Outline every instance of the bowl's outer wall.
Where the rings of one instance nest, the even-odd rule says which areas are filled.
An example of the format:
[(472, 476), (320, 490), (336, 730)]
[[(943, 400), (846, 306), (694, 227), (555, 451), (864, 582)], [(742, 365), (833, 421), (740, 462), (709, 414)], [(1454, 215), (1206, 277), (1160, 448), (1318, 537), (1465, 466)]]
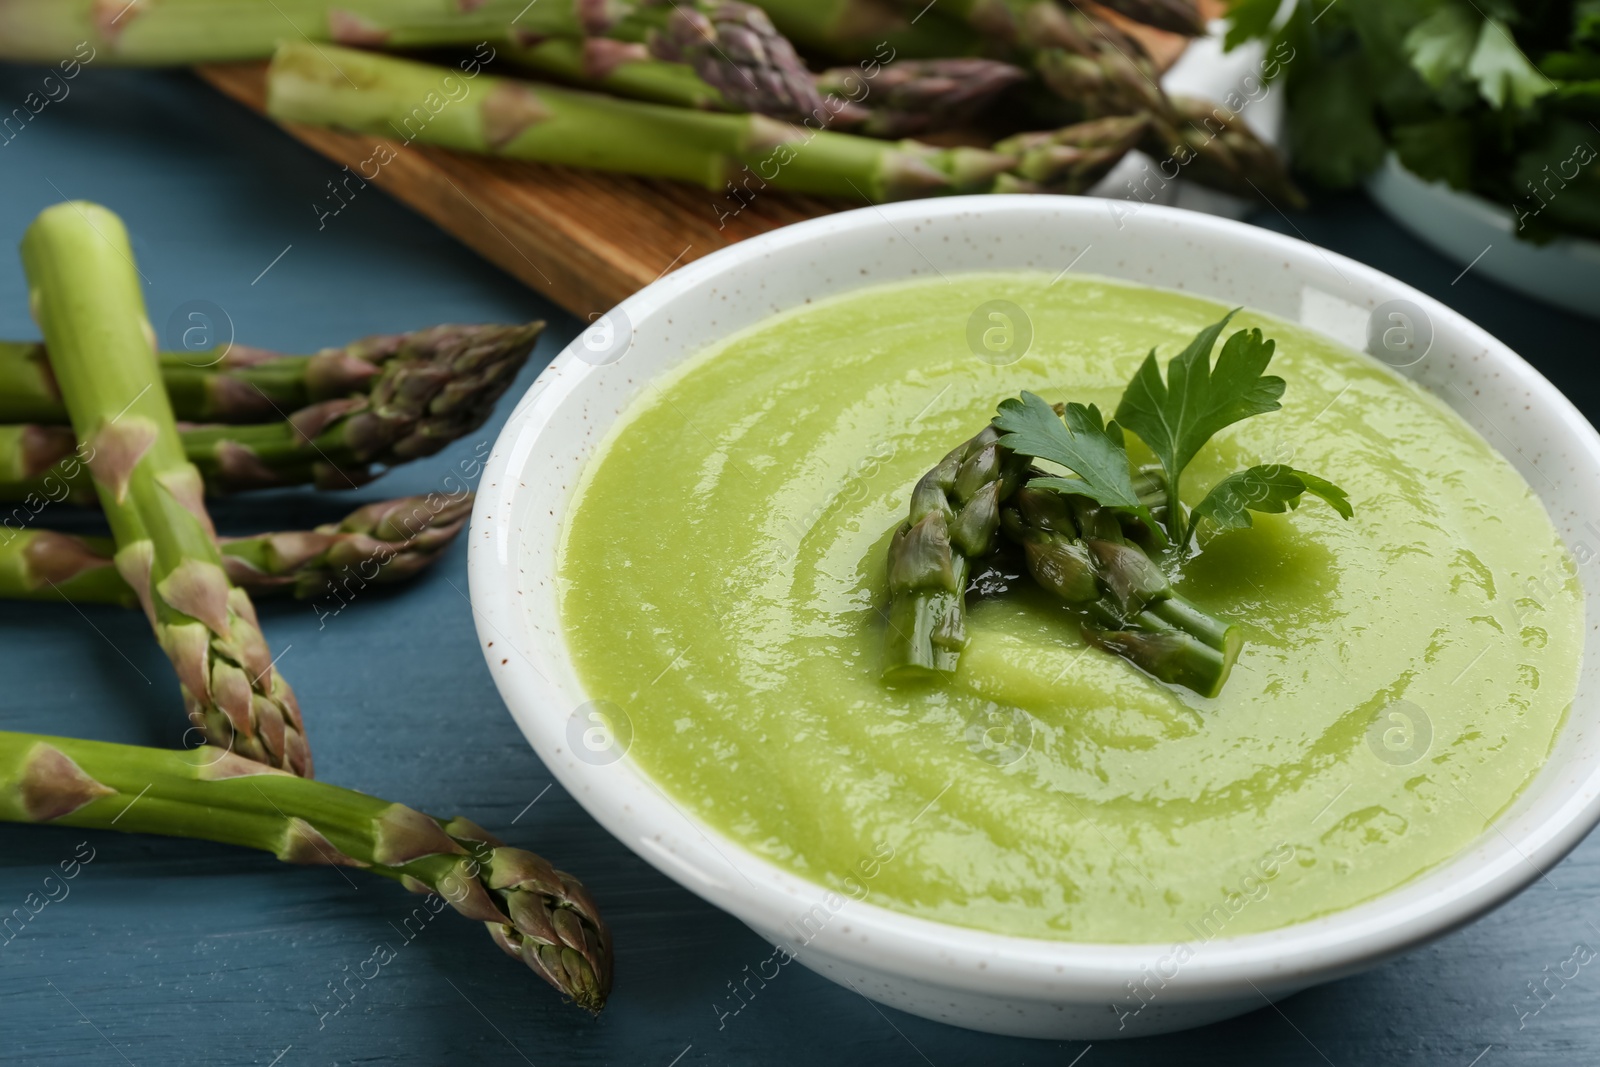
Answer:
[[(1403, 300), (1433, 340), (1424, 358), (1402, 371), (1450, 404), (1523, 473), (1581, 563), (1600, 556), (1600, 438), (1569, 402), (1514, 353), (1454, 311), (1386, 275), (1306, 243), (1239, 223), (1175, 209), (1085, 198), (998, 196), (915, 202), (849, 212), (791, 226), (713, 254), (647, 287), (612, 312), (610, 326), (633, 341), (615, 362), (599, 363), (582, 336), (550, 365), (517, 407), (490, 456), (471, 526), (469, 572), (478, 630), (492, 674), (521, 730), (553, 773), (602, 825), (668, 876), (800, 954), (807, 965), (907, 1011), (990, 1032), (1049, 1037), (1131, 1036), (1197, 1025), (1366, 967), (1467, 923), (1529, 884), (1574, 847), (1600, 817), (1600, 707), (1596, 701), (1596, 583), (1584, 573), (1588, 637), (1577, 699), (1551, 760), (1521, 797), (1466, 852), (1430, 874), (1367, 904), (1287, 929), (1205, 943), (1139, 1014), (1126, 1016), (1128, 982), (1142, 982), (1173, 946), (1067, 944), (997, 936), (920, 920), (856, 901), (832, 909), (829, 891), (770, 865), (679, 809), (626, 758), (602, 766), (574, 755), (586, 703), (560, 633), (555, 568), (564, 515), (582, 467), (618, 416), (657, 375), (707, 346), (773, 313), (868, 284), (976, 270), (1071, 270), (1192, 292), (1301, 322), (1361, 347), (1372, 309)], [(790, 924), (819, 906), (840, 917), (799, 941)]]
[[(1392, 153), (1366, 183), (1368, 194), (1397, 224), (1465, 267), (1471, 267), (1516, 292), (1591, 318), (1600, 318), (1600, 241), (1566, 236), (1538, 245), (1517, 237), (1518, 226), (1512, 211), (1474, 195), (1456, 190), (1441, 182), (1427, 182), (1403, 168)], [(1493, 256), (1485, 255), (1492, 246), (1498, 250)]]

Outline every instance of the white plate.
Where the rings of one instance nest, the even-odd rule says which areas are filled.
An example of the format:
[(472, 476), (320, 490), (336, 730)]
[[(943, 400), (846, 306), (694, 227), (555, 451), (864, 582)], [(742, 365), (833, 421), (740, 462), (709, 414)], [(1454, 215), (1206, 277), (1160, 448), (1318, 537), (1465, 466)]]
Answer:
[(1517, 238), (1514, 215), (1503, 207), (1440, 183), (1429, 183), (1403, 168), (1392, 154), (1366, 184), (1369, 193), (1386, 214), (1423, 241), (1464, 266), (1524, 295), (1591, 318), (1600, 318), (1600, 242), (1563, 236), (1541, 246)]

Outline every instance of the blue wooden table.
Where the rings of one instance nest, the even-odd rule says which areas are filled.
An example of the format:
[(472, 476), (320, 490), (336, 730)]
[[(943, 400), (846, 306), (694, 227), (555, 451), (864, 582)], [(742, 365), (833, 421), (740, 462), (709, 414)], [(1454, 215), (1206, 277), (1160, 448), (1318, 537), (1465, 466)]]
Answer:
[[(597, 1064), (1082, 1064), (1444, 1064), (1462, 1067), (1600, 1063), (1600, 964), (1582, 969), (1545, 1002), (1529, 993), (1582, 945), (1600, 947), (1600, 845), (1590, 842), (1509, 906), (1423, 951), (1213, 1028), (1134, 1043), (1051, 1043), (984, 1037), (883, 1009), (802, 969), (788, 968), (735, 1015), (724, 1016), (730, 984), (771, 951), (756, 935), (659, 874), (612, 840), (550, 778), (503, 711), (477, 648), (465, 590), (465, 551), (457, 545), (437, 568), (401, 593), (365, 592), (334, 617), (297, 602), (264, 607), (263, 621), (306, 710), (320, 777), (441, 814), (459, 813), (580, 873), (605, 909), (618, 943), (618, 980), (611, 1006), (597, 1021), (585, 1017), (496, 950), (478, 925), (447, 916), (408, 941), (396, 930), (415, 900), (390, 883), (320, 868), (287, 869), (268, 856), (208, 844), (51, 828), (0, 826), (0, 915), (19, 907), (60, 861), (91, 857), (62, 896), (0, 947), (0, 1064), (98, 1065)], [(221, 311), (243, 342), (291, 351), (441, 321), (551, 319), (551, 330), (496, 418), (477, 435), (353, 494), (289, 493), (233, 499), (215, 511), (226, 532), (325, 522), (364, 501), (438, 488), (495, 433), (514, 399), (578, 324), (371, 188), (320, 227), (315, 209), (337, 169), (185, 74), (87, 71), (25, 125), (5, 129), (0, 161), (0, 337), (35, 337), (13, 248), (35, 213), (60, 198), (93, 198), (122, 214), (134, 238), (153, 324), (163, 336), (201, 302)], [(136, 611), (0, 604), (0, 727), (177, 747), (184, 738), (172, 674)], [(1253, 220), (1365, 260), (1455, 305), (1532, 360), (1592, 416), (1600, 413), (1595, 326), (1506, 293), (1423, 249), (1356, 197), (1290, 219), (1265, 211)], [(40, 89), (45, 70), (0, 67), (0, 116)], [(395, 955), (375, 976), (367, 964), (379, 944)]]

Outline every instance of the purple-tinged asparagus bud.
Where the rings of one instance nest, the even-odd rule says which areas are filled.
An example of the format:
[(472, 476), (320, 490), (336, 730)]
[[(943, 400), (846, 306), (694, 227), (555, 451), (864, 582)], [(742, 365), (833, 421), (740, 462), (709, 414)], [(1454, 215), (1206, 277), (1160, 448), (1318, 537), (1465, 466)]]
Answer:
[(1294, 208), (1305, 207), (1305, 197), (1289, 177), (1282, 157), (1273, 147), (1260, 140), (1238, 114), (1222, 105), (1191, 97), (1179, 96), (1172, 99), (1173, 114), (1168, 120), (1151, 125), (1145, 149), (1152, 154), (1165, 153), (1178, 160), (1185, 177), (1253, 201), (1262, 198)]
[(957, 581), (951, 551), (951, 539), (945, 515), (935, 510), (914, 524), (895, 533), (890, 550), (889, 587), (893, 592), (908, 592), (925, 589), (942, 589), (955, 591)]
[(871, 136), (892, 139), (921, 136), (966, 125), (1010, 87), (1026, 80), (1026, 72), (1010, 63), (971, 57), (940, 59), (905, 59), (886, 64), (870, 80), (856, 67), (834, 68), (816, 76), (819, 91), (852, 101), (834, 117), (832, 129), (845, 129)]
[(1148, 125), (1147, 117), (1119, 115), (1082, 122), (1056, 130), (1020, 134), (998, 143), (995, 150), (1014, 155), (1017, 160), (1014, 172), (1023, 179), (1060, 193), (1081, 193), (1093, 186), (1138, 144)]
[(512, 920), (511, 925), (489, 928), (495, 939), (508, 954), (525, 962), (559, 989), (569, 990), (578, 1004), (596, 1012), (609, 993), (614, 962), (610, 935), (587, 891), (574, 877), (555, 869), (541, 857), (517, 848), (495, 847), (489, 857), (483, 881)]
[(657, 58), (690, 64), (701, 79), (719, 91), (734, 109), (796, 121), (827, 114), (814, 80), (786, 37), (775, 29), (769, 17), (760, 8), (733, 0), (725, 0), (706, 12), (676, 5), (662, 29), (651, 37), (650, 52)]

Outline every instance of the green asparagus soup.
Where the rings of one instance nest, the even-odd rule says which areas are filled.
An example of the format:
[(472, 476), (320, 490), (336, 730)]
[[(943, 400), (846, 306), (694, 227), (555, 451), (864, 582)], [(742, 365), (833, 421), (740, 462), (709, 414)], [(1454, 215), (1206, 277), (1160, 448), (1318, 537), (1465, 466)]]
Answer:
[[(970, 591), (967, 645), (952, 676), (916, 687), (881, 682), (887, 546), (919, 478), (1020, 390), (1115, 408), (1123, 387), (1151, 347), (1170, 357), (1226, 309), (1205, 299), (1096, 279), (1006, 272), (871, 288), (775, 317), (700, 356), (636, 401), (585, 473), (565, 533), (560, 563), (562, 623), (585, 688), (631, 732), (630, 756), (678, 803), (759, 855), (849, 896), (925, 918), (1009, 934), (1100, 942), (1165, 942), (1262, 931), (1348, 907), (1399, 885), (1464, 848), (1518, 793), (1544, 762), (1576, 690), (1582, 622), (1576, 573), (1540, 503), (1513, 468), (1447, 407), (1373, 361), (1290, 324), (1242, 311), (1233, 327), (1259, 326), (1279, 344), (1270, 369), (1288, 382), (1282, 410), (1223, 429), (1187, 469), (1182, 488), (1190, 506), (1220, 477), (1255, 463), (1284, 462), (1338, 482), (1356, 509), (1348, 522), (1318, 499), (1244, 529), (1206, 532), (1173, 584), (1184, 598), (1241, 628), (1246, 642), (1224, 690), (1213, 699), (1156, 680), (1083, 639), (1069, 609), (1023, 581), (1000, 596)], [(1033, 332), (1025, 357), (1003, 366), (975, 356), (967, 332), (973, 310), (995, 299), (1024, 308)]]

